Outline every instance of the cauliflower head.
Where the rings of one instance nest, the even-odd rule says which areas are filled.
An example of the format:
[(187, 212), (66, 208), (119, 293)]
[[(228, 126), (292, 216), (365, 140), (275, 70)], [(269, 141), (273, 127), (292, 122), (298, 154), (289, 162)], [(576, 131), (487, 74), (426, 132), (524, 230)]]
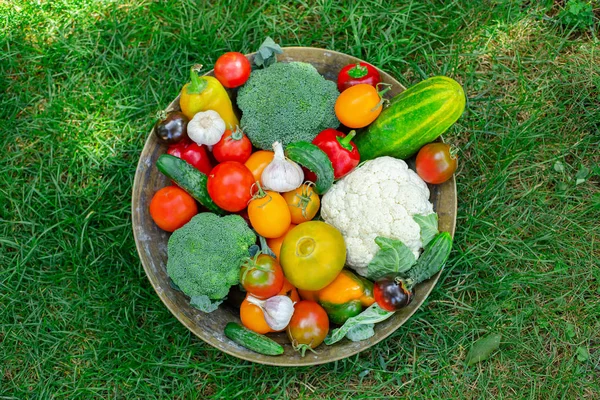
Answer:
[(422, 245), (419, 224), (413, 220), (413, 214), (428, 215), (434, 212), (433, 207), (429, 200), (430, 193), (426, 184), (404, 161), (386, 156), (367, 161), (358, 168), (334, 184), (332, 188), (323, 196), (321, 214), (323, 220), (340, 230), (344, 237), (347, 249), (347, 264), (364, 277), (367, 273), (367, 266), (379, 249), (374, 239), (378, 236), (401, 240), (418, 259)]

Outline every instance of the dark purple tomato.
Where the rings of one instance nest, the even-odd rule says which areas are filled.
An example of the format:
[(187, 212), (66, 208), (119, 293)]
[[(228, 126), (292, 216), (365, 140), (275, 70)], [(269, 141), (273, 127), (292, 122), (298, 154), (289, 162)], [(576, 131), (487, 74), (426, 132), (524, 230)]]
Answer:
[(167, 144), (175, 144), (187, 138), (187, 130), (188, 118), (181, 112), (171, 112), (157, 122), (154, 127), (154, 132), (160, 142)]
[(374, 284), (373, 292), (375, 300), (382, 309), (389, 311), (396, 311), (410, 304), (414, 296), (414, 292), (400, 276), (392, 275), (387, 275), (377, 280)]

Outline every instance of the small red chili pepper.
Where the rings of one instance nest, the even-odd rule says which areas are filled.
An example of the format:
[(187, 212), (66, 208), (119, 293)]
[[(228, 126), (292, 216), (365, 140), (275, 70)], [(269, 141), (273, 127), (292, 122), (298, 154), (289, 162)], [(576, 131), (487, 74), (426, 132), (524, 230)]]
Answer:
[(207, 175), (209, 174), (213, 167), (212, 163), (208, 154), (206, 147), (203, 145), (198, 145), (187, 138), (178, 143), (168, 147), (167, 153), (176, 157), (183, 159), (200, 171)]
[(325, 129), (317, 135), (312, 142), (327, 154), (333, 166), (335, 179), (339, 179), (354, 169), (360, 163), (360, 156), (355, 144), (351, 140), (357, 133), (353, 130), (347, 135), (334, 129)]
[(381, 80), (380, 75), (377, 69), (371, 65), (360, 61), (358, 64), (350, 64), (343, 67), (338, 75), (338, 79), (337, 82), (339, 91), (342, 92), (352, 86), (359, 84), (368, 84), (375, 87)]

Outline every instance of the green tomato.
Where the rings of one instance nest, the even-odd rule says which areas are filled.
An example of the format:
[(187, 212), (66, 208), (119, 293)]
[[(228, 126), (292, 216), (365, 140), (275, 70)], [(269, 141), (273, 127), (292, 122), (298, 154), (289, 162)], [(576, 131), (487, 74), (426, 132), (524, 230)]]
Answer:
[(330, 284), (337, 276), (344, 266), (346, 258), (346, 248), (342, 234), (335, 227), (320, 221), (309, 221), (298, 225), (288, 232), (282, 244), (280, 254), (280, 262), (286, 277), (292, 285), (301, 290), (319, 290)]

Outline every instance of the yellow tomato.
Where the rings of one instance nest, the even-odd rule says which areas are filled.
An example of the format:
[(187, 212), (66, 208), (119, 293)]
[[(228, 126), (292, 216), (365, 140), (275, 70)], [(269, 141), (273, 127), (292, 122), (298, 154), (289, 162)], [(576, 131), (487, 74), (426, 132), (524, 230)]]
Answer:
[(273, 331), (269, 326), (266, 321), (262, 309), (256, 305), (249, 302), (246, 297), (240, 307), (240, 318), (243, 325), (247, 328), (251, 330), (260, 334), (268, 333)]
[(250, 201), (248, 208), (248, 215), (251, 225), (258, 234), (266, 238), (276, 238), (282, 236), (290, 226), (291, 220), (291, 216), (287, 204), (284, 199), (279, 193), (271, 191), (265, 191), (265, 196), (256, 198)]
[(246, 167), (251, 171), (254, 177), (255, 181), (261, 182), (261, 176), (263, 171), (268, 164), (270, 164), (274, 157), (274, 152), (270, 151), (261, 150), (252, 154), (245, 163)]
[(320, 199), (317, 193), (315, 193), (312, 185), (304, 184), (292, 191), (284, 193), (283, 196), (287, 203), (290, 211), (292, 223), (299, 224), (313, 219), (319, 210), (320, 204)]
[(286, 236), (283, 242), (280, 253), (280, 263), (287, 279), (298, 289), (315, 291), (323, 288), (332, 282), (343, 268), (346, 257), (346, 249), (343, 237), (339, 230), (321, 221), (309, 221), (296, 226)]
[(376, 88), (368, 84), (358, 84), (347, 89), (342, 92), (336, 101), (335, 106), (335, 113), (341, 123), (350, 128), (356, 129), (364, 127), (368, 125), (378, 117), (382, 110), (381, 98)]
[(277, 259), (279, 262), (280, 249), (284, 239), (286, 235), (292, 228), (296, 226), (296, 224), (292, 223), (291, 223), (287, 230), (282, 236), (275, 238), (268, 238), (267, 240), (267, 244), (271, 250), (275, 253)]

